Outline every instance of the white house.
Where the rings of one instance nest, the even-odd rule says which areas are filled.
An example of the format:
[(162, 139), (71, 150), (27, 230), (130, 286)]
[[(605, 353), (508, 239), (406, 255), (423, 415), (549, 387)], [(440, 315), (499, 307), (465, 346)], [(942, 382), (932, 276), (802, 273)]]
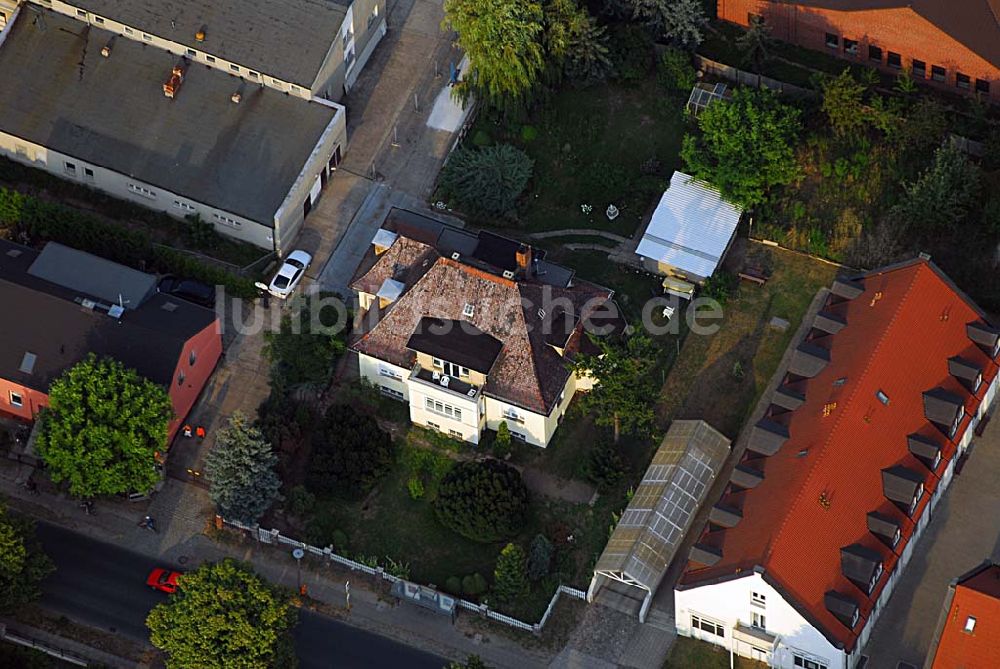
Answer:
[(636, 251), (644, 266), (652, 272), (700, 284), (715, 272), (730, 247), (742, 214), (742, 209), (724, 200), (717, 190), (687, 174), (675, 170), (672, 176), (669, 187), (663, 194), (640, 241)]
[(505, 421), (514, 437), (542, 448), (548, 444), (576, 391), (591, 388), (591, 378), (574, 374), (569, 367), (577, 354), (595, 350), (585, 331), (614, 328), (609, 305), (612, 291), (575, 279), (571, 271), (544, 261), (544, 254), (518, 242), (488, 233), (472, 234), (409, 212), (393, 210), (375, 237), (350, 286), (356, 292), (361, 315), (359, 328), (350, 348), (358, 354), (361, 377), (375, 385), (384, 395), (408, 403), (412, 422), (476, 444), (484, 428), (495, 430)]
[(865, 666), (864, 647), (881, 612), (914, 553), (921, 550), (918, 541), (953, 476), (956, 461), (965, 455), (978, 424), (996, 398), (1000, 332), (927, 258), (921, 258), (835, 282), (803, 341), (795, 342), (763, 414), (756, 414), (736, 445), (743, 454), (690, 553), (688, 564), (675, 589), (676, 626), (679, 634), (696, 637), (779, 668), (848, 669)]

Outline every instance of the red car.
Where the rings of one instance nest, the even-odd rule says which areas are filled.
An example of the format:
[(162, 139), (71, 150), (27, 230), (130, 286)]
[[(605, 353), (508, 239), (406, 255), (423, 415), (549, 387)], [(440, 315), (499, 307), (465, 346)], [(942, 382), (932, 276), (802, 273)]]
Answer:
[(170, 594), (176, 592), (178, 586), (177, 581), (181, 573), (161, 568), (156, 568), (151, 571), (146, 582), (148, 586), (156, 590)]

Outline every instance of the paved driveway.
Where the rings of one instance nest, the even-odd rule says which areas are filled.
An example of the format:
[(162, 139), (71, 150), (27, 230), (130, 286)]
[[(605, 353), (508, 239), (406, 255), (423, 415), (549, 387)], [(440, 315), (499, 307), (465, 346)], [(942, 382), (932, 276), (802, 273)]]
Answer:
[(877, 623), (865, 652), (871, 659), (869, 666), (875, 668), (894, 668), (900, 659), (921, 667), (927, 654), (949, 582), (989, 558), (1000, 559), (1000, 461), (1000, 419), (995, 419), (987, 427), (983, 436), (974, 440), (974, 447), (964, 467), (936, 508), (933, 516), (889, 603)]

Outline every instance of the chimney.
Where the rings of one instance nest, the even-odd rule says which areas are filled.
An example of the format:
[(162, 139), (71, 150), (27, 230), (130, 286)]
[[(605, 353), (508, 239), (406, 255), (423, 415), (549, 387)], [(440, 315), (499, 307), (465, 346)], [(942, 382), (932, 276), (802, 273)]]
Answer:
[(533, 267), (533, 255), (531, 245), (522, 245), (516, 253), (517, 271), (525, 278), (530, 278)]
[(182, 84), (184, 76), (184, 68), (180, 65), (175, 65), (172, 70), (171, 76), (167, 82), (163, 86), (164, 95), (168, 98), (173, 99)]
[(195, 40), (200, 43), (205, 41), (206, 36), (206, 29), (204, 25), (195, 33)]

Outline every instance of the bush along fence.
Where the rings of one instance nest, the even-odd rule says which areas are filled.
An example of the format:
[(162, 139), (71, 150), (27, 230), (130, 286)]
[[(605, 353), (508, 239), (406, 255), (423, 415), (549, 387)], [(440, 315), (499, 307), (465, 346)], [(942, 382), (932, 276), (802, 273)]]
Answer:
[(695, 54), (694, 59), (694, 64), (696, 68), (708, 74), (723, 78), (741, 85), (770, 89), (782, 93), (786, 93), (793, 96), (814, 98), (818, 95), (815, 91), (791, 84), (762, 75), (753, 73)]
[[(373, 567), (334, 553), (332, 547), (320, 548), (284, 536), (276, 529), (267, 530), (257, 525), (248, 525), (216, 515), (216, 527), (225, 526), (239, 531), (263, 544), (279, 546), (284, 545), (302, 549), (305, 553), (329, 562), (338, 564), (351, 570), (365, 573), (392, 584), (408, 581), (390, 573), (380, 566)], [(553, 611), (560, 597), (564, 595), (586, 601), (586, 592), (564, 585), (560, 585), (551, 599), (541, 619), (535, 623), (528, 623), (493, 610), (484, 604), (478, 604), (455, 597), (456, 607), (515, 628), (535, 634), (540, 634)], [(419, 587), (434, 590), (426, 586)]]
[(58, 242), (140, 270), (172, 274), (214, 285), (223, 285), (232, 297), (250, 298), (258, 295), (252, 279), (226, 270), (214, 264), (209, 264), (182, 251), (154, 243), (147, 233), (111, 224), (97, 217), (57, 203), (47, 201), (0, 186), (0, 230), (9, 230), (17, 240), (29, 243)]

